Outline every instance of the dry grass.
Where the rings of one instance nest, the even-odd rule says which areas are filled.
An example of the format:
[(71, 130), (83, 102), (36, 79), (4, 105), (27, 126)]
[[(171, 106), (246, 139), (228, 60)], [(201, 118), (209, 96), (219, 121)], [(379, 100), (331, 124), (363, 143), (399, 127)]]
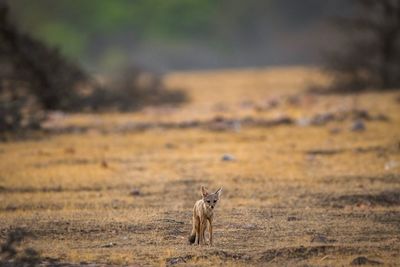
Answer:
[[(155, 108), (132, 114), (72, 115), (50, 123), (49, 127), (87, 126), (92, 131), (44, 136), (40, 139), (5, 143), (0, 144), (0, 242), (10, 230), (20, 226), (35, 235), (22, 245), (36, 248), (43, 257), (56, 258), (59, 262), (78, 263), (161, 265), (184, 264), (213, 265), (348, 265), (356, 256), (365, 256), (392, 266), (398, 264), (400, 253), (400, 105), (395, 99), (399, 93), (391, 92), (379, 94), (312, 96), (302, 94), (308, 82), (325, 83), (325, 79), (313, 70), (301, 68), (254, 70), (170, 74), (166, 81), (173, 86), (185, 88), (193, 101), (180, 108)], [(238, 131), (213, 131), (201, 128), (177, 129), (156, 128), (143, 131), (119, 132), (102, 130), (115, 129), (132, 122), (179, 122), (191, 120), (204, 120), (219, 116), (230, 118), (273, 118), (283, 116), (299, 118), (328, 111), (348, 110), (352, 108), (364, 109), (373, 114), (385, 114), (390, 121), (367, 121), (364, 132), (349, 131), (351, 120), (331, 122), (324, 126), (285, 125), (273, 127), (243, 127)], [(202, 183), (212, 189), (223, 186), (222, 200), (216, 212), (214, 247), (188, 246), (192, 205), (199, 197)], [(234, 154), (236, 161), (220, 161), (224, 153)], [(276, 98), (280, 104), (274, 108), (265, 104)], [(299, 103), (290, 103), (293, 95), (301, 97)], [(332, 128), (340, 129), (339, 133), (330, 133)]]

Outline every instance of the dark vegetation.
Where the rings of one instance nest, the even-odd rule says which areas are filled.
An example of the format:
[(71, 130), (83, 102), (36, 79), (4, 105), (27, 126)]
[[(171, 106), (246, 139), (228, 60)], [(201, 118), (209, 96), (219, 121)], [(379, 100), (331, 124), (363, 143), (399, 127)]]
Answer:
[(0, 130), (15, 130), (21, 128), (25, 128), (38, 127), (40, 121), (45, 115), (41, 112), (45, 109), (66, 108), (71, 106), (77, 96), (73, 88), (79, 82), (87, 79), (86, 74), (77, 66), (69, 62), (55, 49), (50, 49), (41, 42), (33, 38), (26, 34), (21, 33), (9, 20), (9, 9), (6, 3), (2, 2), (0, 6), (0, 123)]
[(21, 244), (26, 238), (32, 235), (23, 229), (17, 228), (16, 229), (9, 231), (7, 238), (4, 243), (0, 247), (0, 266), (4, 267), (9, 266), (7, 267), (16, 266), (37, 266), (37, 265), (41, 259), (39, 253), (35, 250), (31, 248), (22, 249)]
[(340, 30), (345, 33), (347, 42), (344, 43), (340, 51), (329, 53), (326, 66), (328, 73), (332, 75), (334, 80), (330, 87), (335, 91), (344, 92), (351, 92), (369, 89), (379, 90), (396, 89), (400, 89), (400, 0), (383, 0), (379, 1), (369, 0), (353, 0), (355, 3), (355, 12), (351, 17), (338, 19), (336, 23)]
[(85, 99), (86, 103), (85, 106), (95, 111), (109, 110), (120, 111), (129, 111), (136, 110), (149, 105), (161, 105), (166, 104), (175, 105), (186, 101), (186, 95), (181, 90), (168, 90), (163, 83), (162, 77), (146, 71), (136, 66), (129, 65), (107, 79), (102, 86), (93, 91), (91, 95)]
[(165, 104), (178, 104), (186, 99), (181, 91), (170, 91), (165, 89), (160, 77), (137, 68), (133, 67), (126, 68), (121, 74), (100, 85), (77, 64), (64, 57), (57, 48), (53, 48), (27, 34), (20, 31), (11, 21), (9, 17), (9, 8), (6, 2), (0, 2), (0, 131), (13, 131), (24, 129), (39, 128), (47, 110), (84, 111), (102, 111), (111, 109), (121, 111), (136, 110), (146, 105)]
[(9, 86), (14, 87), (18, 90), (19, 87), (26, 87), (34, 94), (40, 97), (40, 102), (45, 109), (66, 108), (71, 107), (76, 97), (76, 90), (73, 90), (77, 83), (88, 79), (87, 75), (76, 65), (70, 62), (61, 55), (57, 49), (53, 49), (48, 47), (41, 42), (24, 33), (19, 32), (17, 28), (11, 24), (8, 18), (8, 8), (4, 3), (0, 10), (1, 34), (2, 77)]

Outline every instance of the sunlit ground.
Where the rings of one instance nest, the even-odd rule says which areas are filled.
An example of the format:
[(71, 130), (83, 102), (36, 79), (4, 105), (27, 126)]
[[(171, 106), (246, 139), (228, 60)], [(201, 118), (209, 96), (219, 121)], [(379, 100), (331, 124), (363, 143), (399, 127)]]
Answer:
[[(185, 89), (191, 101), (181, 107), (148, 108), (138, 113), (87, 115), (56, 114), (46, 125), (50, 132), (32, 140), (0, 143), (0, 241), (4, 241), (8, 232), (19, 226), (33, 233), (22, 245), (38, 250), (43, 258), (51, 258), (64, 263), (130, 264), (149, 265), (197, 264), (213, 266), (217, 264), (246, 265), (349, 265), (354, 258), (361, 256), (390, 265), (398, 264), (400, 253), (400, 106), (398, 92), (368, 93), (357, 95), (315, 95), (306, 93), (307, 86), (328, 83), (315, 69), (291, 68), (234, 70), (208, 72), (174, 73), (165, 78), (170, 87)], [(187, 237), (191, 229), (191, 210), (195, 201), (200, 198), (200, 184), (213, 190), (223, 186), (222, 200), (216, 210), (214, 246), (197, 247), (187, 245)], [(335, 118), (322, 123), (311, 123), (312, 119), (339, 113)], [(364, 130), (353, 131), (355, 119), (363, 122)], [(267, 124), (289, 117), (290, 123)], [(231, 161), (220, 160), (224, 154), (234, 157)]]

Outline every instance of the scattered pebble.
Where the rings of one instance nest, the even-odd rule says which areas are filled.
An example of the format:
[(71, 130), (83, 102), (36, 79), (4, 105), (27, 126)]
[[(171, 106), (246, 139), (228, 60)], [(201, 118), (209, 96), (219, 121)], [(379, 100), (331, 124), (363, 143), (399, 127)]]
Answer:
[(167, 265), (173, 265), (181, 263), (186, 263), (187, 261), (188, 260), (192, 258), (192, 256), (191, 255), (188, 255), (180, 257), (175, 257), (167, 258), (166, 261)]
[(132, 196), (140, 196), (141, 194), (141, 193), (140, 189), (136, 188), (135, 188), (131, 190), (129, 194)]
[(116, 243), (111, 242), (106, 244), (105, 244), (100, 247), (104, 248), (108, 248), (113, 247), (117, 245)]
[(235, 159), (235, 157), (233, 155), (229, 154), (224, 154), (221, 159), (223, 161), (234, 161)]
[(359, 256), (352, 260), (351, 265), (381, 265), (382, 263), (378, 261), (374, 260), (371, 260), (364, 256)]
[(361, 120), (357, 120), (355, 121), (354, 121), (351, 127), (351, 130), (354, 131), (362, 131), (366, 130), (365, 123)]
[(173, 258), (169, 259), (168, 263), (172, 265), (177, 264), (180, 262), (185, 262), (180, 258)]
[(287, 221), (296, 221), (300, 220), (300, 219), (294, 216), (289, 216), (288, 218), (287, 216)]

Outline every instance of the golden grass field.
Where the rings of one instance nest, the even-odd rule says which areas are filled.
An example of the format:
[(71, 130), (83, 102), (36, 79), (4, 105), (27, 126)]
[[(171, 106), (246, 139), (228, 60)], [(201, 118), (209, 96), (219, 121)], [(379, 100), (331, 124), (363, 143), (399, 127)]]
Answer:
[[(185, 89), (191, 101), (180, 107), (147, 108), (137, 113), (59, 115), (45, 124), (49, 131), (33, 138), (0, 143), (0, 242), (4, 242), (9, 232), (19, 226), (33, 234), (22, 242), (21, 247), (31, 247), (39, 252), (43, 260), (66, 264), (131, 265), (145, 266), (184, 265), (213, 266), (217, 265), (328, 266), (347, 266), (357, 257), (364, 256), (369, 260), (391, 266), (400, 265), (400, 92), (368, 93), (357, 95), (317, 95), (305, 93), (309, 84), (325, 84), (330, 82), (314, 69), (294, 67), (286, 68), (234, 70), (201, 72), (173, 73), (166, 77), (167, 86)], [(192, 206), (199, 197), (201, 184), (212, 190), (223, 187), (221, 201), (215, 212), (214, 233), (214, 246), (189, 246), (187, 240), (191, 227)], [(224, 119), (272, 120), (287, 117), (299, 122), (318, 114), (348, 112), (364, 109), (372, 118), (364, 119), (366, 130), (351, 131), (352, 117), (330, 121), (323, 125), (309, 125), (305, 122), (274, 125), (224, 125)], [(211, 123), (190, 127), (163, 127), (164, 123), (174, 125), (193, 121)], [(225, 153), (234, 156), (233, 162), (220, 160)], [(135, 123), (153, 125), (145, 129), (135, 129)]]

